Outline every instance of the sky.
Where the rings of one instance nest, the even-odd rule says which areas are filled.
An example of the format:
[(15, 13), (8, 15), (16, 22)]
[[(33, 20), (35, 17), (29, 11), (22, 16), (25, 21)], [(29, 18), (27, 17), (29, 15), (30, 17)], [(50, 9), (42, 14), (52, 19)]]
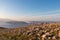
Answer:
[(15, 20), (24, 21), (31, 21), (29, 20), (36, 21), (43, 21), (41, 20), (45, 21), (43, 20), (48, 21), (59, 21), (60, 19), (59, 20), (60, 16), (60, 0), (0, 0), (0, 18), (6, 18)]

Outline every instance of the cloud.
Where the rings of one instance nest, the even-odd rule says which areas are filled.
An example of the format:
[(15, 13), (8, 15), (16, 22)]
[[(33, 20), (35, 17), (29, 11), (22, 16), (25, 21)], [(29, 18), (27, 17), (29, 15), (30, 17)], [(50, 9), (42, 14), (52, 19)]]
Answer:
[[(37, 16), (21, 16), (21, 17), (17, 17), (17, 19), (16, 20), (20, 20), (21, 21), (22, 20), (22, 21), (60, 21), (60, 10), (48, 11), (48, 12), (42, 12), (44, 14), (44, 13), (47, 13), (46, 15), (37, 15)], [(51, 14), (48, 14), (48, 13), (51, 13)], [(48, 15), (47, 14), (48, 14)]]
[(22, 21), (60, 21), (60, 14), (55, 14), (51, 15), (47, 15), (35, 16), (24, 16), (16, 17), (14, 18), (15, 17), (10, 18), (15, 20)]
[(60, 21), (60, 14), (52, 14), (50, 15), (45, 15), (41, 16), (41, 20), (46, 21)]
[[(21, 15), (19, 16), (19, 15), (15, 16), (13, 15), (13, 16), (9, 16), (7, 15), (8, 13), (6, 12), (6, 10), (5, 10), (6, 8), (5, 7), (2, 7), (2, 8), (0, 7), (1, 9), (0, 9), (1, 11), (0, 11), (0, 18), (8, 18), (8, 19), (12, 19), (12, 20), (18, 20), (18, 21), (60, 21), (60, 10), (53, 10), (54, 11), (40, 12), (40, 14), (42, 14), (42, 15), (33, 15), (32, 16), (30, 15), (30, 16), (27, 15), (25, 16), (23, 14), (22, 16)], [(37, 13), (36, 14), (37, 14)], [(51, 14), (50, 14), (51, 13)], [(44, 15), (43, 15), (44, 14)]]

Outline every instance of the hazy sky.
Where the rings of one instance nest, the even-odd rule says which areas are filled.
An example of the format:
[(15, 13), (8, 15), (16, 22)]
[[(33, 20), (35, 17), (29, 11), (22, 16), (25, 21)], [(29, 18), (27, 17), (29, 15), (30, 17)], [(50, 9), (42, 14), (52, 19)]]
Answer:
[(60, 19), (59, 20), (60, 16), (60, 0), (0, 0), (0, 18), (8, 18), (18, 20), (46, 20), (46, 21), (48, 20), (51, 21), (49, 20), (54, 21), (59, 21)]

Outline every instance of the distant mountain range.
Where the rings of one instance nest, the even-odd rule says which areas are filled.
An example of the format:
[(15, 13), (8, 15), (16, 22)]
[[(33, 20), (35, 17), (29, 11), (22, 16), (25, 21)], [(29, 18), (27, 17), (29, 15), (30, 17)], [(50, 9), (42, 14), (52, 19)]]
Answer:
[(31, 21), (27, 22), (23, 21), (18, 21), (7, 19), (0, 19), (0, 27), (11, 28), (19, 27), (23, 27), (33, 24), (38, 24), (49, 23), (53, 23), (53, 21)]
[(28, 23), (23, 21), (16, 21), (8, 19), (0, 19), (0, 27), (11, 28), (19, 27), (23, 27), (28, 25)]

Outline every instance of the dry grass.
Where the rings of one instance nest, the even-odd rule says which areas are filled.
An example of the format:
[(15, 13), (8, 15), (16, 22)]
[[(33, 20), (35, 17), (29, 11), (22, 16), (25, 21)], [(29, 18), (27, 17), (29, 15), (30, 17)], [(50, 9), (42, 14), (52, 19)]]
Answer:
[(0, 40), (60, 40), (60, 23), (50, 23), (46, 24), (45, 23), (41, 24), (38, 24), (30, 25), (27, 27), (16, 28), (8, 29), (9, 28), (5, 29), (0, 29)]

